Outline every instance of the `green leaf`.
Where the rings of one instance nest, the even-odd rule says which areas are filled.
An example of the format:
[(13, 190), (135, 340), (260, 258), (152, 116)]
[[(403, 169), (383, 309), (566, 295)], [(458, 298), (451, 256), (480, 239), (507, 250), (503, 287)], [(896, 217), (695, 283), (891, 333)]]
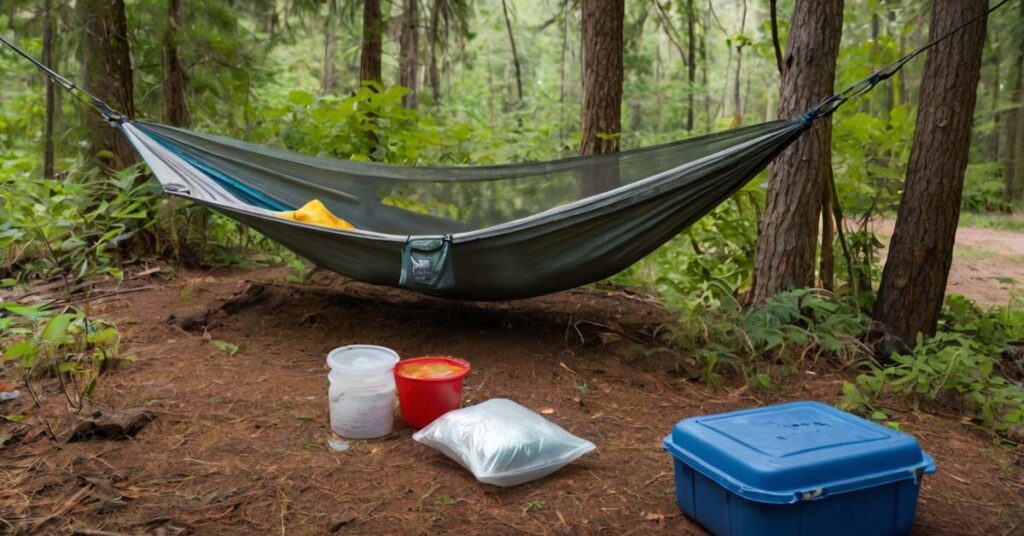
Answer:
[(24, 356), (34, 354), (37, 350), (37, 346), (33, 343), (29, 341), (19, 341), (8, 346), (4, 353), (3, 359), (6, 361), (22, 358)]
[(221, 351), (226, 353), (230, 356), (233, 356), (237, 354), (239, 350), (239, 346), (229, 342), (220, 340), (211, 340), (211, 344)]
[(47, 317), (51, 315), (51, 313), (45, 309), (46, 305), (37, 305), (31, 306), (21, 305), (14, 303), (4, 303), (1, 307), (12, 313), (32, 321), (36, 321)]
[(67, 330), (71, 321), (75, 319), (77, 315), (70, 313), (65, 313), (52, 318), (41, 331), (40, 336), (44, 341), (51, 343), (57, 343), (65, 341), (68, 335)]
[(313, 104), (315, 100), (315, 96), (311, 93), (299, 90), (293, 90), (288, 95), (288, 101), (293, 104), (300, 106), (309, 106)]

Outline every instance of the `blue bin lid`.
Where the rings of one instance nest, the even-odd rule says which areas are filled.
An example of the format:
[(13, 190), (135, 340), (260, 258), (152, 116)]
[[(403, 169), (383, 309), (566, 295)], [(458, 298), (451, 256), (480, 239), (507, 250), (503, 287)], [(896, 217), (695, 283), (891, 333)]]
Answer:
[(913, 437), (817, 402), (804, 401), (686, 419), (679, 422), (663, 443), (669, 453), (730, 491), (744, 498), (762, 503), (788, 504), (886, 484), (906, 479), (919, 480), (922, 474), (935, 472), (934, 460), (922, 451)]

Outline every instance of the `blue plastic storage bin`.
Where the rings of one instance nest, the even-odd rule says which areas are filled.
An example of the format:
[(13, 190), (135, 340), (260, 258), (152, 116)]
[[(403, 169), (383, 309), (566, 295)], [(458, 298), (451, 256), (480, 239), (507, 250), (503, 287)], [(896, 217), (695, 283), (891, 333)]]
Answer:
[(690, 418), (679, 422), (664, 440), (664, 447), (674, 458), (677, 501), (682, 511), (710, 532), (720, 536), (755, 535), (892, 535), (909, 533), (913, 525), (921, 476), (935, 472), (935, 462), (921, 450), (915, 438), (816, 402), (796, 402), (740, 411)]

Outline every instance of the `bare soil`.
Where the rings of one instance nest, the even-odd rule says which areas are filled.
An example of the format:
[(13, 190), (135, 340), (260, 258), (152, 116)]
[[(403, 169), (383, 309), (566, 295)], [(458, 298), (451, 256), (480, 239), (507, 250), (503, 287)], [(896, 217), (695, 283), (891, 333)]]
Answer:
[[(853, 371), (819, 369), (792, 375), (778, 393), (733, 384), (714, 391), (677, 373), (672, 354), (643, 352), (637, 343), (651, 343), (651, 332), (673, 316), (650, 299), (618, 291), (575, 291), (529, 300), (491, 304), (451, 303), (318, 274), (310, 284), (286, 284), (284, 268), (250, 272), (182, 273), (166, 281), (154, 274), (95, 292), (92, 313), (119, 321), (124, 352), (138, 354), (138, 362), (113, 369), (103, 379), (94, 405), (110, 410), (141, 406), (156, 413), (156, 420), (132, 439), (55, 444), (41, 437), (0, 450), (0, 524), (10, 533), (66, 534), (75, 530), (128, 534), (703, 534), (700, 528), (680, 514), (675, 502), (671, 460), (659, 443), (677, 421), (689, 416), (797, 399), (836, 402)], [(465, 404), (503, 396), (533, 409), (552, 408), (549, 419), (598, 445), (597, 451), (543, 480), (508, 489), (485, 486), (440, 453), (411, 441), (412, 430), (399, 423), (389, 438), (353, 442), (350, 451), (336, 454), (325, 446), (332, 437), (327, 416), (325, 355), (331, 348), (350, 343), (384, 344), (405, 356), (444, 354), (468, 359), (474, 369), (466, 381)], [(896, 408), (896, 418), (938, 462), (938, 473), (923, 480), (916, 534), (1007, 534), (1020, 530), (1024, 515), (1024, 471), (1021, 452), (1002, 447), (952, 411)], [(2, 406), (5, 413), (32, 413), (26, 396)], [(227, 341), (241, 347), (234, 357), (218, 349), (212, 340)], [(61, 401), (52, 395), (44, 413), (55, 414)], [(0, 435), (14, 425), (0, 423)]]
[[(953, 261), (947, 285), (947, 294), (962, 294), (983, 306), (1006, 305), (1014, 294), (1024, 294), (1024, 233), (1014, 231), (972, 227), (958, 227)], [(888, 239), (893, 234), (894, 220), (887, 219), (873, 222), (875, 232)], [(1007, 218), (1016, 219), (1021, 215), (1014, 215)]]

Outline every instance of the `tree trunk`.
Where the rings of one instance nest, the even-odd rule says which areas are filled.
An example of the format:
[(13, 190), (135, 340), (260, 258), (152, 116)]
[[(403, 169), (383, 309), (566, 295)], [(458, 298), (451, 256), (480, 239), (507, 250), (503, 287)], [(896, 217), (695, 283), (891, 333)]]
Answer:
[(519, 58), (517, 49), (506, 0), (502, 0), (502, 6), (505, 23), (509, 39), (516, 78), (518, 100), (520, 103), (523, 99), (523, 88), (521, 71)]
[[(755, 277), (751, 298), (757, 303), (780, 291), (813, 285), (816, 244), (818, 236), (818, 216), (831, 167), (831, 120), (827, 117), (816, 120), (813, 128), (775, 160), (766, 196), (766, 204), (755, 252)], [(833, 93), (836, 62), (842, 30), (843, 0), (796, 0), (783, 68), (778, 114), (779, 118), (791, 118), (807, 111), (825, 97)]]
[(364, 0), (362, 36), (362, 46), (360, 68), (360, 82), (372, 81), (378, 83), (382, 81), (381, 69), (382, 43), (382, 27), (381, 0)]
[[(736, 127), (742, 124), (742, 106), (741, 95), (740, 76), (742, 64), (742, 52), (745, 45), (742, 43), (736, 47), (736, 54), (737, 60), (736, 64), (734, 88), (734, 113), (731, 126)], [(747, 4), (746, 0), (742, 0), (742, 11), (739, 35), (743, 36), (745, 29), (745, 25), (747, 13)]]
[[(84, 87), (116, 110), (130, 117), (134, 115), (132, 71), (124, 5), (124, 0), (78, 0), (76, 6), (84, 29), (81, 40), (83, 77)], [(86, 115), (86, 127), (88, 139), (88, 160), (110, 170), (118, 170), (133, 164), (137, 161), (134, 151), (116, 129), (111, 128), (99, 115), (91, 112)]]
[(581, 124), (582, 132), (580, 155), (602, 154), (618, 152), (621, 129), (621, 106), (623, 82), (623, 34), (624, 0), (582, 0), (582, 57), (583, 87)]
[(431, 88), (434, 104), (440, 103), (440, 81), (437, 63), (437, 46), (441, 17), (442, 3), (446, 0), (434, 0), (431, 10), (430, 19), (430, 24), (427, 35), (429, 52), (429, 63), (427, 73), (427, 83)]
[[(987, 21), (983, 19), (964, 28), (928, 52), (922, 80), (916, 129), (907, 171), (906, 182), (875, 306), (874, 318), (882, 324), (885, 332), (899, 337), (912, 344), (918, 333), (930, 336), (934, 335), (945, 292), (957, 227), (965, 169), (967, 164)], [(966, 21), (984, 13), (987, 8), (987, 0), (934, 0), (930, 30), (931, 38), (945, 34)]]
[(694, 93), (696, 69), (696, 50), (695, 35), (696, 17), (694, 5), (694, 0), (688, 0), (687, 7), (687, 73), (688, 77), (687, 106), (687, 113), (686, 128), (688, 132), (692, 132), (694, 127)]
[(338, 22), (337, 11), (337, 4), (338, 0), (327, 0), (328, 8), (328, 14), (324, 21), (324, 49), (322, 61), (322, 69), (321, 94), (326, 95), (332, 94), (336, 91), (337, 85), (337, 81), (335, 61), (337, 40), (336, 27)]
[[(54, 82), (48, 77), (44, 77), (45, 83), (45, 108), (44, 141), (43, 175), (45, 179), (50, 180), (54, 179), (55, 158), (54, 149), (54, 127), (56, 112)], [(44, 0), (44, 17), (42, 62), (50, 68), (54, 68), (53, 59), (53, 26), (54, 16), (52, 6), (52, 0)]]
[[(1024, 124), (1024, 91), (1022, 91), (1022, 82), (1024, 82), (1024, 29), (1015, 37), (1013, 41), (1016, 50), (1016, 54), (1011, 67), (1011, 74), (1012, 86), (1010, 100), (1017, 108), (1004, 112), (1006, 129), (1004, 156), (1004, 190), (1007, 201), (1016, 204), (1024, 201), (1024, 158), (1024, 149), (1021, 142), (1021, 129)], [(1024, 20), (1024, 0), (1021, 0), (1020, 8), (1022, 20)]]
[(168, 24), (163, 43), (163, 81), (162, 85), (163, 119), (165, 123), (173, 126), (186, 127), (190, 126), (190, 116), (186, 101), (186, 75), (178, 53), (178, 37), (184, 21), (183, 12), (183, 0), (168, 0)]
[(403, 0), (404, 11), (402, 17), (402, 25), (400, 37), (399, 74), (399, 84), (409, 89), (410, 93), (403, 97), (403, 106), (415, 109), (418, 105), (418, 25), (419, 21), (418, 12), (419, 0)]
[(705, 133), (710, 132), (712, 128), (711, 101), (708, 80), (707, 66), (709, 62), (709, 56), (707, 48), (707, 32), (710, 31), (710, 10), (705, 10), (703, 29), (701, 33), (699, 45), (699, 52), (701, 63), (701, 77), (703, 96), (703, 104), (705, 120)]

